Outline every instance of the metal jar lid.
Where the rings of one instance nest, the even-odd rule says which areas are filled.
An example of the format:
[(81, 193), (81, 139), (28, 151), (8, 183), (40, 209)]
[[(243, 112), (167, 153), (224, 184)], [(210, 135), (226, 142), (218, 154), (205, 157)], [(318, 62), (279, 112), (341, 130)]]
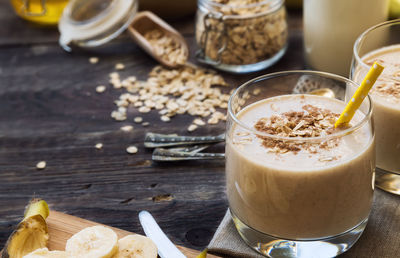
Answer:
[(67, 51), (71, 51), (71, 45), (74, 45), (82, 47), (94, 47), (102, 45), (120, 35), (128, 26), (132, 21), (137, 11), (137, 0), (71, 0), (64, 10), (58, 26), (60, 32), (59, 45)]

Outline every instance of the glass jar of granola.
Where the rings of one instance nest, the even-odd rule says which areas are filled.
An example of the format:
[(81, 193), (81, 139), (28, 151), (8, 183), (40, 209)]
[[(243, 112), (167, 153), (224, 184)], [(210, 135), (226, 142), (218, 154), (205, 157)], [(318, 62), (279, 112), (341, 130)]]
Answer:
[(196, 20), (196, 40), (200, 49), (196, 54), (199, 61), (212, 65), (217, 68), (223, 70), (238, 73), (243, 73), (257, 71), (270, 66), (280, 59), (284, 54), (287, 47), (288, 29), (284, 4), (284, 0), (198, 0), (198, 8)]

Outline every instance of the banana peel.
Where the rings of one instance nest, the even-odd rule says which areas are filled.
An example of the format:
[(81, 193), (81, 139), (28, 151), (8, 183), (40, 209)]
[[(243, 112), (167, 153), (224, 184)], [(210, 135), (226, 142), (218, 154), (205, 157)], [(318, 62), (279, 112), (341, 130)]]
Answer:
[(197, 258), (206, 258), (207, 256), (208, 249), (207, 248), (203, 250), (200, 254), (195, 257)]
[(28, 205), (25, 210), (24, 218), (18, 225), (16, 229), (10, 236), (3, 250), (1, 258), (21, 258), (25, 255), (37, 249), (47, 247), (49, 237), (47, 225), (45, 220), (49, 214), (49, 209), (47, 204), (44, 200), (38, 199), (33, 199)]

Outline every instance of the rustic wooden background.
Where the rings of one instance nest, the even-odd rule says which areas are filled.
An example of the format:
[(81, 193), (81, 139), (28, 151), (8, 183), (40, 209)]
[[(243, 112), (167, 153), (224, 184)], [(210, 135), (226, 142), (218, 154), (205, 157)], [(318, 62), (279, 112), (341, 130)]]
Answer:
[[(123, 76), (134, 75), (143, 80), (156, 63), (132, 42), (127, 35), (123, 35), (100, 49), (89, 51), (80, 51), (70, 54), (63, 51), (57, 43), (59, 34), (57, 28), (37, 26), (24, 21), (15, 16), (8, 1), (0, 1), (0, 249), (13, 228), (22, 217), (23, 209), (31, 197), (40, 197), (46, 200), (52, 209), (137, 233), (143, 233), (136, 214), (141, 210), (147, 210), (151, 212), (165, 231), (176, 244), (200, 250), (208, 244), (227, 208), (224, 180), (224, 163), (220, 161), (196, 161), (165, 164), (151, 162), (151, 152), (143, 147), (144, 134), (148, 132), (188, 134), (186, 130), (193, 118), (188, 116), (178, 116), (167, 124), (160, 121), (156, 112), (141, 114), (131, 108), (128, 113), (128, 121), (118, 122), (111, 119), (110, 114), (114, 107), (113, 101), (120, 95), (120, 91), (109, 88), (102, 94), (96, 94), (95, 86), (108, 83), (108, 74), (113, 71), (116, 63), (123, 62), (127, 68), (119, 73)], [(248, 75), (234, 75), (222, 73), (233, 89), (256, 75), (277, 71), (305, 68), (302, 41), (302, 17), (300, 11), (291, 11), (289, 16), (290, 32), (289, 48), (284, 57), (274, 66), (261, 72)], [(399, 247), (391, 251), (378, 249), (387, 234), (376, 234), (382, 221), (373, 219), (360, 241), (366, 243), (363, 248), (356, 246), (345, 257), (367, 257), (360, 254), (372, 254), (376, 257), (391, 257), (385, 254), (399, 253)], [(394, 215), (385, 221), (385, 229), (400, 231), (398, 202), (397, 197), (379, 191), (380, 198), (384, 198), (385, 213), (378, 211), (374, 213)], [(183, 20), (171, 22), (185, 37), (190, 47), (191, 61), (195, 63), (194, 16)], [(224, 123), (219, 125), (202, 127), (192, 134), (218, 134), (224, 131)], [(136, 114), (141, 116), (151, 124), (147, 127), (132, 123)], [(127, 154), (125, 149), (130, 144), (139, 146), (139, 152), (134, 155)], [(135, 127), (132, 133), (123, 132), (118, 128), (129, 123)], [(42, 160), (48, 162), (45, 170), (36, 170), (36, 163)], [(92, 56), (97, 56), (101, 59), (97, 65), (90, 64), (87, 59)], [(173, 200), (155, 201), (158, 195), (171, 195)], [(94, 145), (99, 142), (105, 144), (102, 150), (95, 149)], [(223, 146), (219, 146), (219, 150), (223, 151)], [(373, 241), (374, 236), (380, 241)]]

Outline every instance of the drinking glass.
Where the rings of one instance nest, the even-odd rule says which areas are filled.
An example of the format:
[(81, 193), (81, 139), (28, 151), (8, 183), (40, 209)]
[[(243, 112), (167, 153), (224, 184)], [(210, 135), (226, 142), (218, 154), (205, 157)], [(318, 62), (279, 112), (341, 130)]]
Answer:
[[(370, 93), (374, 106), (374, 122), (376, 130), (377, 151), (376, 165), (377, 163), (376, 183), (377, 187), (395, 194), (400, 194), (400, 93), (400, 19), (398, 19), (373, 26), (360, 35), (354, 45), (352, 66), (351, 64), (350, 78), (360, 84), (372, 64), (372, 60), (376, 60), (384, 65), (385, 69), (375, 84)], [(382, 54), (386, 56), (382, 60)]]
[[(315, 98), (317, 104), (326, 109), (334, 106), (341, 111), (349, 94), (349, 89), (357, 86), (353, 81), (340, 76), (322, 72), (306, 71), (291, 71), (269, 74), (258, 77), (245, 83), (234, 92), (229, 100), (226, 139), (226, 185), (230, 211), (237, 230), (244, 241), (256, 251), (269, 257), (333, 257), (346, 251), (357, 241), (366, 226), (372, 202), (374, 186), (375, 151), (374, 130), (371, 119), (371, 102), (369, 96), (365, 99), (350, 127), (324, 135), (309, 137), (287, 137), (256, 130), (253, 124), (261, 117), (276, 114), (293, 108), (290, 101), (304, 99), (305, 105)], [(279, 151), (265, 147), (264, 141), (274, 142), (278, 146), (299, 146), (297, 152), (289, 150)], [(329, 89), (335, 94), (334, 98), (311, 95), (309, 93), (321, 92), (321, 89)], [(287, 103), (283, 107), (280, 103)]]

